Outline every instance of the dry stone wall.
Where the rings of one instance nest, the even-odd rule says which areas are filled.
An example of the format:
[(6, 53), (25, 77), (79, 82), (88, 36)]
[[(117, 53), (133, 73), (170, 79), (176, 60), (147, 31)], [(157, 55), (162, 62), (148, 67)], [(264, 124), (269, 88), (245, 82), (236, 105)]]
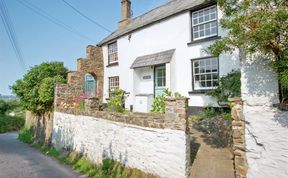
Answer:
[(245, 131), (245, 119), (243, 113), (243, 106), (242, 102), (240, 98), (233, 98), (235, 99), (230, 99), (230, 100), (232, 107), (231, 112), (233, 120), (232, 123), (232, 130), (233, 144), (234, 162), (234, 166), (236, 178), (246, 178), (247, 174), (248, 165), (247, 164), (246, 152)]
[(86, 155), (92, 161), (96, 163), (101, 163), (102, 159), (107, 157), (119, 161), (126, 166), (140, 169), (145, 172), (153, 173), (162, 177), (180, 178), (184, 177), (188, 177), (191, 163), (190, 158), (190, 141), (187, 132), (187, 117), (188, 99), (170, 99), (165, 101), (167, 107), (165, 114), (127, 113), (112, 113), (92, 110), (88, 111), (81, 111), (73, 109), (58, 109), (54, 112), (53, 129), (53, 138), (52, 143), (57, 148), (64, 148), (76, 151)]

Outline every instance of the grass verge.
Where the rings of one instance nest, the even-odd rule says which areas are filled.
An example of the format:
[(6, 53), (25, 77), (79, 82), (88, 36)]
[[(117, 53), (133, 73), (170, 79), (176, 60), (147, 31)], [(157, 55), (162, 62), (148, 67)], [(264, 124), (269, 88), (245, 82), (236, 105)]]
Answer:
[[(47, 155), (55, 158), (65, 165), (68, 165), (76, 171), (86, 175), (93, 178), (140, 178), (138, 177), (145, 178), (156, 178), (157, 176), (143, 172), (138, 169), (132, 168), (128, 168), (124, 166), (120, 163), (116, 161), (109, 159), (103, 159), (102, 164), (96, 164), (92, 162), (85, 156), (77, 153), (73, 151), (71, 152), (64, 151), (60, 151), (52, 147), (45, 146), (41, 143), (35, 143), (31, 145), (38, 149), (42, 152)], [(33, 137), (31, 137), (31, 129), (26, 129), (21, 136), (19, 134), (19, 140), (25, 140), (25, 143), (29, 142), (30, 144), (33, 143)]]

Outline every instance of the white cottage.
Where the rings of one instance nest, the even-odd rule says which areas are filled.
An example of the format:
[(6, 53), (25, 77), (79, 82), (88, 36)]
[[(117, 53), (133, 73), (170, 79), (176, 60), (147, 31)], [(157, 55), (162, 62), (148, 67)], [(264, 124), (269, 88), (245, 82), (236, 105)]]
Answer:
[(103, 50), (104, 64), (104, 90), (103, 101), (105, 102), (109, 96), (109, 90), (118, 87), (126, 91), (127, 95), (125, 103), (125, 107), (137, 112), (149, 112), (154, 97), (162, 94), (166, 87), (171, 91), (179, 93), (190, 98), (189, 105), (192, 113), (195, 109), (210, 105), (218, 106), (216, 100), (204, 94), (205, 92), (217, 87), (219, 78), (236, 69), (240, 68), (239, 56), (236, 52), (232, 54), (222, 55), (218, 58), (208, 54), (203, 50), (227, 33), (221, 28), (219, 24), (222, 14), (215, 1), (199, 0), (173, 0), (138, 17), (132, 19), (130, 10), (131, 4), (130, 0), (122, 0), (122, 18), (118, 25), (118, 29), (99, 43)]

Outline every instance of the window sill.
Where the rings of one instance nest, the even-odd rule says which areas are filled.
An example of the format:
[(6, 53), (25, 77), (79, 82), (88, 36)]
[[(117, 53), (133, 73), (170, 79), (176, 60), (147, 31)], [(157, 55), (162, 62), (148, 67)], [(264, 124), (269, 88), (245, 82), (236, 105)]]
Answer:
[(118, 65), (120, 64), (117, 62), (109, 64), (105, 67), (119, 66)]
[(190, 91), (188, 92), (189, 96), (191, 94), (204, 94), (209, 91), (212, 91), (209, 89), (205, 89), (207, 90), (198, 90)]
[(188, 46), (199, 43), (204, 42), (206, 42), (216, 40), (221, 39), (221, 36), (213, 36), (215, 37), (210, 37), (206, 38), (193, 41), (189, 43), (187, 43)]

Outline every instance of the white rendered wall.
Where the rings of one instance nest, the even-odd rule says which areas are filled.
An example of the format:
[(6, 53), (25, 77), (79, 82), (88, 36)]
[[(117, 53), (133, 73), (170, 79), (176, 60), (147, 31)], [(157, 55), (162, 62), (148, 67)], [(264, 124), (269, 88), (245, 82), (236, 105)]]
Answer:
[(246, 143), (248, 167), (248, 171), (247, 178), (288, 178), (288, 112), (282, 112), (271, 105), (279, 103), (278, 94), (278, 79), (276, 74), (268, 67), (267, 62), (264, 62), (262, 58), (256, 57), (251, 57), (247, 58), (243, 57), (241, 71), (242, 75), (241, 79), (242, 89), (242, 98), (244, 102), (244, 114), (246, 122)]
[[(108, 77), (113, 76), (120, 76), (120, 88), (131, 93), (126, 102), (127, 107), (131, 104), (133, 104), (133, 98), (136, 93), (133, 88), (133, 69), (130, 68), (133, 62), (137, 57), (155, 53), (171, 49), (176, 49), (173, 59), (169, 65), (170, 65), (168, 77), (170, 81), (167, 82), (167, 87), (173, 91), (178, 92), (185, 96), (190, 97), (189, 104), (191, 106), (202, 106), (210, 104), (217, 105), (213, 99), (202, 94), (195, 94), (189, 95), (188, 92), (192, 90), (192, 76), (191, 59), (208, 56), (204, 50), (214, 41), (209, 41), (188, 45), (191, 40), (191, 27), (190, 23), (191, 19), (189, 12), (184, 13), (159, 22), (147, 27), (132, 33), (129, 41), (128, 35), (122, 37), (117, 40), (118, 48), (119, 66), (109, 67), (105, 67), (104, 72), (104, 99), (108, 97)], [(220, 70), (219, 72), (221, 77), (234, 69), (240, 69), (238, 54), (236, 51), (233, 55), (223, 55), (219, 57)], [(103, 48), (105, 66), (108, 65), (108, 61), (107, 44)], [(224, 36), (225, 32), (219, 27), (218, 32), (219, 36)], [(222, 14), (218, 9), (218, 17), (221, 18)]]
[(54, 115), (52, 139), (52, 144), (58, 148), (69, 148), (87, 155), (89, 159), (97, 163), (101, 163), (103, 156), (117, 160), (129, 167), (141, 169), (141, 170), (159, 175), (162, 177), (175, 178), (182, 178), (186, 176), (186, 139), (186, 135), (184, 131), (165, 129), (158, 129), (146, 128), (137, 126), (114, 122), (86, 116), (78, 116), (55, 112)]

